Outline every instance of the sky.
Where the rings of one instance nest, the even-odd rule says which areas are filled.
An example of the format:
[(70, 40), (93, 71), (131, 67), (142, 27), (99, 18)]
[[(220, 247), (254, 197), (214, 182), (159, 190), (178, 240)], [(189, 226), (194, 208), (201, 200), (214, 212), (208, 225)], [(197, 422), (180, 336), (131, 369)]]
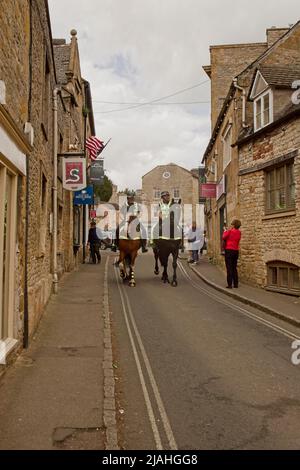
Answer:
[(273, 26), (287, 27), (300, 19), (299, 0), (263, 0), (241, 1), (163, 0), (49, 0), (53, 38), (65, 38), (69, 42), (71, 29), (76, 28), (80, 55), (82, 76), (90, 82), (91, 86), (97, 137), (104, 141), (111, 140), (104, 152), (106, 174), (120, 190), (127, 188), (140, 189), (142, 176), (158, 165), (175, 163), (189, 169), (199, 166), (210, 137), (210, 82), (201, 66), (210, 64), (209, 45), (250, 42), (264, 42), (266, 29)]

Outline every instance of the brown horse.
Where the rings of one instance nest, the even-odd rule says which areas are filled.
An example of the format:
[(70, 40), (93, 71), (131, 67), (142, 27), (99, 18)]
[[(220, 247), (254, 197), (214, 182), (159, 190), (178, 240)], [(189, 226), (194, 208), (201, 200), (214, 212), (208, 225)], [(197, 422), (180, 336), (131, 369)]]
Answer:
[[(138, 220), (134, 217), (130, 217), (129, 223), (124, 225), (120, 230), (119, 249), (120, 253), (118, 263), (120, 270), (120, 275), (123, 281), (129, 280), (129, 286), (135, 288), (136, 284), (134, 268), (136, 258), (141, 245), (140, 228), (138, 224)], [(129, 267), (129, 272), (126, 271)]]

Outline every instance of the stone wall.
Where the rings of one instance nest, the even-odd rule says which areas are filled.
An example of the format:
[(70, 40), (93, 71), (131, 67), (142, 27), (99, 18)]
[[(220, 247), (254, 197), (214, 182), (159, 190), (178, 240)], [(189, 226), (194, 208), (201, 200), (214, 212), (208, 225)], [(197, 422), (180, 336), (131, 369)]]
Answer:
[(0, 17), (0, 80), (4, 80), (6, 87), (6, 100), (9, 111), (14, 120), (23, 131), (24, 124), (28, 119), (29, 74), (29, 56), (30, 34), (30, 17), (29, 4), (28, 0), (20, 0), (16, 1), (6, 0), (1, 0)]
[[(242, 227), (241, 260), (241, 274), (248, 281), (262, 286), (266, 286), (267, 278), (266, 263), (274, 260), (289, 262), (300, 266), (300, 246), (299, 242), (300, 226), (300, 149), (294, 163), (296, 190), (296, 207), (294, 211), (266, 216), (265, 211), (265, 178), (263, 170), (240, 176), (240, 192)], [(300, 122), (299, 118), (284, 124), (285, 131), (280, 127), (254, 140), (252, 144), (247, 143), (240, 148), (240, 166), (242, 170), (251, 168), (259, 163), (265, 163), (300, 148)]]
[(267, 43), (258, 43), (256, 44), (241, 44), (218, 46), (211, 46), (210, 50), (211, 60), (211, 119), (212, 129), (213, 129), (226, 97), (233, 79), (249, 65), (261, 54), (267, 49)]
[[(13, 126), (18, 128), (25, 141), (26, 139), (24, 132), (24, 125), (28, 121), (29, 79), (29, 62), (30, 32), (30, 14), (27, 0), (21, 0), (18, 2), (13, 2), (9, 0), (1, 0), (0, 17), (0, 79), (5, 83), (5, 103), (3, 106), (13, 122)], [(14, 284), (14, 307), (13, 320), (14, 339), (19, 340), (22, 345), (23, 332), (24, 310), (25, 258), (25, 222), (26, 200), (26, 178), (20, 174), (18, 178), (17, 192), (16, 241), (14, 267), (15, 271)], [(1, 320), (1, 309), (0, 310), (0, 322)], [(9, 159), (10, 155), (5, 155)]]

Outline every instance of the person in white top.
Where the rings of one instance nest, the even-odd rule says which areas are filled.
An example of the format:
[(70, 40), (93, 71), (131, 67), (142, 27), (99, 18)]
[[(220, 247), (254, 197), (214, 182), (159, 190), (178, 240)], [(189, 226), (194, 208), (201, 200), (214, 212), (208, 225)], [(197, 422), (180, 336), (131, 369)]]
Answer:
[(189, 229), (187, 237), (188, 237), (189, 248), (191, 256), (189, 263), (196, 264), (198, 263), (199, 259), (199, 252), (202, 248), (204, 243), (204, 235), (203, 230), (199, 227), (197, 227), (197, 223), (193, 220), (191, 228)]

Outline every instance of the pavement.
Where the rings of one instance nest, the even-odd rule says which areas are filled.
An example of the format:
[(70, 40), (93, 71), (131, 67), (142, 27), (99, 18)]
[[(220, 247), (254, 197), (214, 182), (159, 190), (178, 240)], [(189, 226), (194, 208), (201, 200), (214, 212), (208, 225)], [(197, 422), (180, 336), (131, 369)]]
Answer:
[(198, 264), (194, 265), (189, 264), (190, 268), (207, 284), (213, 287), (217, 290), (233, 298), (258, 309), (275, 317), (285, 321), (295, 326), (300, 327), (300, 297), (292, 296), (269, 291), (240, 282), (238, 289), (227, 289), (226, 274), (221, 268), (213, 264), (203, 255)]
[(66, 274), (59, 284), (59, 293), (51, 297), (36, 334), (31, 341), (29, 349), (23, 352), (15, 363), (0, 380), (0, 449), (13, 450), (44, 450), (58, 449), (69, 450), (101, 450), (107, 448), (107, 439), (111, 442), (116, 437), (114, 415), (114, 382), (108, 311), (108, 291), (105, 283), (106, 255), (100, 265), (87, 264), (81, 265), (78, 271)]

